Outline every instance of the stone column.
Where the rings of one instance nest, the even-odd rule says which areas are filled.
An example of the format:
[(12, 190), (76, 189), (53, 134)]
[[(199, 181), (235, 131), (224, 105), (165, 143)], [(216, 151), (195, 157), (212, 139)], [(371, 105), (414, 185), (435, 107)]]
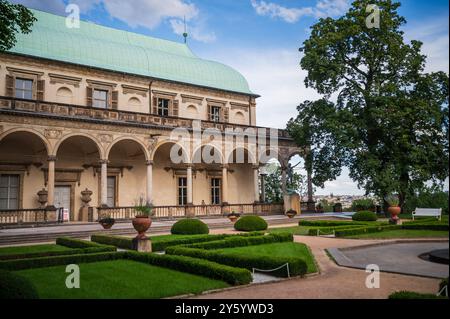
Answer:
[(101, 184), (100, 182), (101, 187), (100, 192), (101, 196), (101, 201), (100, 206), (105, 207), (107, 207), (107, 166), (108, 160), (104, 159), (102, 160), (100, 160), (101, 168)]
[(48, 174), (47, 179), (48, 177), (47, 183), (48, 191), (47, 208), (51, 209), (55, 209), (54, 203), (54, 199), (55, 179), (55, 166), (56, 156), (49, 156), (48, 159)]
[(187, 171), (187, 205), (192, 205), (193, 203), (193, 189), (192, 170), (192, 164), (188, 164)]
[(227, 165), (223, 165), (222, 168), (222, 203), (223, 205), (227, 205), (228, 203), (228, 167)]
[(282, 186), (281, 184), (282, 192), (283, 197), (286, 193), (287, 188), (286, 185), (286, 181), (287, 167), (283, 165), (281, 167), (281, 180)]
[(254, 193), (255, 203), (258, 202), (259, 202), (259, 185), (258, 181), (259, 177), (259, 169), (258, 165), (254, 165), (253, 168), (254, 189)]
[(262, 174), (260, 175), (261, 181), (261, 200), (264, 204), (266, 201), (265, 184), (265, 178), (266, 174)]
[(146, 177), (146, 187), (147, 201), (148, 203), (152, 203), (153, 202), (152, 191), (152, 177), (153, 161), (151, 160), (147, 160), (149, 161), (146, 161), (147, 168), (146, 169), (147, 176)]

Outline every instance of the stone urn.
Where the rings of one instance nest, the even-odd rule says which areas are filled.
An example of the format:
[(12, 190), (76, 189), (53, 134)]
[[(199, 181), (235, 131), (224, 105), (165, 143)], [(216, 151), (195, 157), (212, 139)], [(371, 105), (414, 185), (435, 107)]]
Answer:
[(288, 218), (292, 218), (296, 216), (297, 214), (297, 212), (295, 210), (291, 209), (287, 211), (286, 214), (288, 217)]
[(399, 219), (398, 215), (399, 215), (401, 211), (401, 207), (399, 206), (389, 206), (388, 211), (389, 212), (391, 216), (391, 221), (396, 224), (397, 224)]
[(81, 191), (81, 198), (84, 207), (88, 207), (91, 200), (91, 196), (93, 193), (92, 191), (86, 188), (85, 190)]
[(233, 212), (227, 215), (227, 216), (229, 220), (233, 223), (234, 223), (239, 219), (240, 215), (240, 214)]
[(105, 229), (109, 229), (113, 226), (115, 222), (114, 218), (106, 217), (101, 219), (100, 218), (99, 222), (102, 226)]
[(137, 215), (134, 219), (133, 217), (132, 223), (134, 228), (138, 233), (139, 234), (135, 237), (138, 239), (145, 239), (147, 238), (145, 234), (146, 232), (150, 227), (152, 223), (152, 219), (148, 216), (144, 215)]
[(38, 201), (40, 204), (41, 208), (43, 208), (45, 207), (48, 200), (48, 191), (43, 188), (42, 190), (41, 190), (37, 193), (38, 197)]

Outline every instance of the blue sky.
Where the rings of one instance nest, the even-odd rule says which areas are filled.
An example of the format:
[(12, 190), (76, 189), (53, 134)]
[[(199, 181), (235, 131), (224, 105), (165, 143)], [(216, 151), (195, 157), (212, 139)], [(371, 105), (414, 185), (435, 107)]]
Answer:
[[(257, 100), (257, 125), (284, 128), (285, 124), (296, 112), (296, 105), (305, 100), (311, 100), (320, 97), (315, 91), (304, 87), (303, 80), (306, 74), (299, 66), (300, 56), (298, 49), (309, 34), (309, 27), (316, 22), (318, 18), (328, 16), (337, 17), (345, 13), (351, 1), (344, 0), (152, 0), (12, 0), (34, 8), (63, 15), (68, 2), (80, 5), (82, 19), (108, 26), (179, 42), (183, 41), (183, 18), (186, 17), (189, 36), (188, 43), (192, 50), (200, 57), (218, 61), (234, 67), (246, 77), (253, 92), (262, 96)], [(441, 71), (449, 72), (449, 15), (449, 2), (444, 0), (401, 0), (402, 5), (398, 12), (408, 20), (404, 30), (406, 40), (416, 39), (424, 42), (423, 51), (428, 57), (427, 71)], [(345, 169), (339, 180), (327, 183), (325, 189), (316, 191), (320, 194), (363, 194), (348, 177)]]

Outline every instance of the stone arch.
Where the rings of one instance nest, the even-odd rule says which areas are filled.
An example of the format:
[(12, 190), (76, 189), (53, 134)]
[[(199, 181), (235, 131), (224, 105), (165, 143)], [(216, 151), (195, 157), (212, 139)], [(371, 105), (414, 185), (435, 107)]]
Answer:
[(236, 122), (240, 124), (245, 124), (245, 116), (242, 111), (238, 111), (236, 112), (234, 117), (235, 121)]
[(185, 148), (175, 141), (169, 140), (163, 140), (165, 141), (160, 141), (153, 149), (152, 153), (150, 155), (150, 160), (154, 160), (155, 159), (155, 155), (159, 149), (165, 145), (169, 144), (178, 145), (182, 153), (180, 154), (184, 159), (183, 158), (184, 163), (186, 163), (190, 162), (190, 157), (188, 152)]
[(131, 97), (128, 101), (128, 105), (133, 106), (141, 106), (142, 104), (141, 100), (139, 98), (135, 97)]
[(56, 94), (58, 102), (62, 103), (71, 104), (73, 103), (73, 93), (71, 89), (65, 86), (62, 86), (57, 89)]
[(21, 132), (29, 133), (34, 135), (38, 137), (42, 142), (46, 149), (47, 154), (50, 155), (51, 153), (51, 145), (47, 138), (39, 132), (33, 129), (27, 128), (15, 128), (8, 130), (0, 134), (0, 141), (7, 136), (14, 133)]
[(257, 156), (246, 146), (236, 146), (238, 147), (234, 147), (229, 153), (225, 155), (226, 163), (227, 164), (234, 163), (234, 162), (231, 158), (231, 162), (229, 157), (234, 156), (235, 151), (239, 149), (243, 149), (248, 155), (248, 159), (244, 162), (246, 163), (257, 164)]
[(197, 117), (199, 113), (198, 112), (198, 108), (196, 106), (191, 104), (192, 105), (188, 105), (186, 109), (187, 114), (195, 118)]
[(91, 140), (97, 148), (97, 150), (101, 159), (105, 159), (104, 152), (104, 151), (98, 139), (91, 135), (86, 133), (77, 132), (75, 133), (71, 133), (64, 136), (60, 139), (58, 141), (50, 154), (56, 156), (59, 149), (63, 142), (72, 137), (76, 137), (78, 136), (85, 137)]
[(112, 142), (110, 143), (105, 152), (105, 159), (108, 159), (111, 150), (114, 146), (115, 145), (120, 142), (123, 141), (127, 140), (132, 141), (138, 144), (144, 154), (146, 160), (148, 160), (150, 159), (150, 155), (148, 150), (147, 148), (142, 141), (134, 137), (130, 136), (123, 136), (125, 137), (120, 137), (116, 139)]

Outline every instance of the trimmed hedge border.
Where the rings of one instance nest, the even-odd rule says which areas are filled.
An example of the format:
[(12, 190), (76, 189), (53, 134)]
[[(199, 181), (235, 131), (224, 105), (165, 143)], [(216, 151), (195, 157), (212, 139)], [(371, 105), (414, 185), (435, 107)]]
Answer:
[(384, 231), (388, 230), (392, 230), (401, 229), (403, 225), (386, 225), (386, 226), (364, 227), (356, 228), (344, 229), (336, 230), (335, 232), (335, 236), (337, 237), (341, 237), (350, 236), (368, 233), (372, 233)]
[(17, 274), (4, 270), (0, 270), (0, 299), (39, 299), (37, 291), (35, 287), (30, 280)]
[(320, 227), (333, 226), (347, 226), (356, 225), (360, 226), (363, 225), (367, 225), (372, 222), (366, 222), (348, 221), (344, 221), (324, 220), (300, 220), (298, 224), (300, 225), (298, 226), (316, 226)]
[(443, 231), (449, 231), (449, 226), (448, 224), (440, 223), (441, 224), (433, 223), (413, 223), (411, 224), (407, 223), (402, 225), (402, 228), (405, 229), (424, 230)]
[(284, 242), (293, 242), (293, 234), (289, 233), (274, 233), (266, 235), (258, 236), (240, 236), (228, 237), (221, 240), (211, 241), (203, 243), (197, 243), (193, 244), (183, 245), (181, 246), (188, 248), (192, 248), (208, 250), (226, 248), (240, 247), (273, 243)]
[(371, 211), (363, 210), (365, 211), (359, 211), (353, 214), (352, 216), (352, 220), (357, 221), (368, 221), (366, 222), (376, 221), (378, 218), (375, 212)]
[(56, 238), (56, 244), (59, 245), (71, 248), (71, 250), (58, 251), (40, 252), (29, 253), (11, 254), (0, 256), (0, 261), (3, 260), (24, 259), (33, 258), (70, 255), (85, 254), (99, 253), (104, 252), (115, 252), (117, 248), (113, 246), (103, 245), (87, 241), (81, 240), (66, 237)]
[[(224, 234), (220, 235), (192, 235), (192, 238), (188, 238), (172, 239), (161, 240), (157, 242), (152, 241), (152, 251), (163, 251), (170, 246), (190, 244), (202, 242), (205, 242), (221, 240), (226, 238), (239, 237), (261, 236), (265, 232), (251, 232), (247, 233), (228, 235)], [(91, 235), (91, 240), (98, 243), (102, 244), (111, 245), (124, 249), (133, 250), (132, 238), (119, 236), (103, 235), (97, 234), (95, 235)]]
[(242, 285), (251, 283), (252, 279), (252, 275), (247, 269), (232, 267), (226, 265), (203, 259), (193, 258), (188, 256), (170, 255), (161, 255), (149, 253), (142, 253), (131, 251), (125, 252), (125, 258), (132, 260), (166, 268), (203, 276), (210, 278), (222, 280), (233, 285)]

